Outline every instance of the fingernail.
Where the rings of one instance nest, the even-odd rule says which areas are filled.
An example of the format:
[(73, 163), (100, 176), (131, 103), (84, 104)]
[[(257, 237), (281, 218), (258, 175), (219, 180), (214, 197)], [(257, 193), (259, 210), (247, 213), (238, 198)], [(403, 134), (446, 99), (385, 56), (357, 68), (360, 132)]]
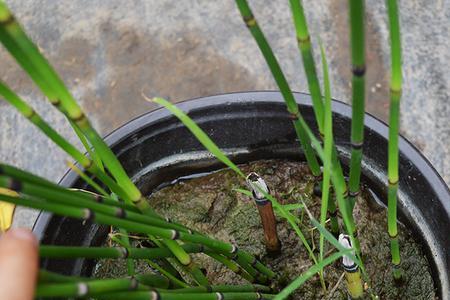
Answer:
[(7, 232), (8, 235), (12, 238), (13, 238), (24, 241), (31, 242), (35, 245), (37, 246), (37, 240), (36, 238), (30, 230), (22, 228), (15, 228), (17, 229), (12, 229)]

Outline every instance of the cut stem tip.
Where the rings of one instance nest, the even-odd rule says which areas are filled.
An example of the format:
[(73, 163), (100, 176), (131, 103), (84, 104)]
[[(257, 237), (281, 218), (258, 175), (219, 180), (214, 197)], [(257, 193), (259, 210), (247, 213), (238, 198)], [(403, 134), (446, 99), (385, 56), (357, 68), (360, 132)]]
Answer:
[(260, 215), (263, 228), (266, 245), (266, 249), (269, 255), (278, 255), (281, 251), (281, 244), (278, 237), (276, 225), (276, 221), (273, 209), (272, 203), (266, 199), (265, 194), (268, 194), (270, 192), (268, 187), (264, 180), (255, 172), (251, 172), (246, 179), (247, 183), (252, 190), (252, 194), (258, 209)]
[[(362, 298), (364, 293), (363, 284), (361, 278), (361, 274), (358, 266), (351, 258), (346, 255), (344, 255), (342, 259), (342, 263), (345, 273), (346, 280), (347, 284), (347, 289), (349, 294), (352, 299), (358, 299)], [(341, 234), (339, 236), (339, 242), (344, 248), (348, 249), (352, 249), (352, 243), (349, 235)], [(355, 251), (352, 251), (353, 256), (355, 253)]]

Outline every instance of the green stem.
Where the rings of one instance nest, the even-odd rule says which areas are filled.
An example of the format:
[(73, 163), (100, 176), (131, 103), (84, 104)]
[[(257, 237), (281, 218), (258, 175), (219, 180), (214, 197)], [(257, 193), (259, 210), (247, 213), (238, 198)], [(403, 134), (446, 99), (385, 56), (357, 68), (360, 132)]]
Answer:
[(71, 170), (72, 170), (82, 179), (90, 186), (103, 196), (108, 198), (110, 197), (108, 193), (104, 189), (85, 173), (77, 167), (77, 166), (70, 162), (67, 162), (67, 164)]
[(402, 273), (400, 266), (401, 261), (398, 238), (397, 217), (397, 194), (399, 178), (399, 155), (398, 142), (399, 126), (400, 104), (402, 89), (402, 75), (401, 52), (400, 26), (399, 21), (397, 0), (387, 0), (387, 5), (388, 9), (391, 47), (391, 78), (390, 93), (391, 101), (390, 106), (389, 129), (388, 158), (388, 231), (391, 241), (391, 252), (393, 267), (393, 275), (396, 280), (401, 279)]
[[(311, 44), (311, 40), (303, 7), (301, 0), (290, 0), (290, 6), (296, 31), (297, 41), (300, 52), (303, 62), (304, 70), (307, 78), (308, 86), (311, 96), (317, 125), (319, 130), (320, 136), (323, 140), (324, 134), (324, 107), (321, 94), (319, 81), (317, 75)], [(331, 219), (333, 233), (337, 236), (339, 229), (336, 212), (336, 203), (334, 201), (329, 201), (329, 207), (328, 211)], [(332, 160), (332, 164), (334, 165), (340, 165), (340, 163), (334, 143), (332, 146), (333, 151)], [(342, 175), (340, 175), (339, 181), (345, 184), (345, 180), (341, 171)], [(345, 194), (344, 198), (348, 198)], [(340, 166), (337, 168), (341, 170)]]
[(100, 157), (99, 156), (92, 148), (85, 136), (84, 136), (82, 132), (76, 124), (77, 123), (71, 122), (69, 119), (69, 122), (74, 130), (74, 131), (86, 150), (93, 161), (97, 166), (100, 170), (104, 172), (104, 167)]
[[(83, 258), (100, 259), (104, 258), (117, 259), (121, 258), (144, 259), (155, 259), (169, 257), (174, 257), (173, 253), (167, 249), (161, 248), (140, 248), (118, 247), (69, 247), (63, 246), (41, 245), (39, 248), (39, 253), (40, 257), (53, 258), (61, 259), (62, 258), (68, 259), (73, 258)], [(193, 244), (184, 244), (182, 246), (185, 251), (189, 253), (199, 253), (203, 251), (203, 247), (201, 245)]]
[[(174, 273), (169, 272), (167, 267), (165, 266), (161, 267), (156, 263), (152, 261), (147, 259), (146, 261), (148, 265), (152, 268), (156, 270), (165, 276), (171, 281), (173, 286), (175, 287), (184, 288), (191, 287), (183, 281), (178, 278), (174, 274)], [(173, 268), (171, 264), (168, 265)]]
[(42, 269), (40, 270), (39, 271), (38, 278), (38, 282), (43, 283), (60, 283), (69, 282), (86, 281), (93, 280), (90, 278), (80, 277), (63, 275)]
[(221, 255), (214, 253), (215, 252), (205, 250), (204, 253), (206, 254), (220, 263), (224, 265), (232, 271), (238, 275), (250, 282), (254, 282), (255, 278), (242, 268), (236, 263), (229, 259)]
[(310, 94), (312, 99), (314, 112), (315, 114), (316, 120), (321, 136), (324, 134), (324, 107), (321, 94), (319, 81), (317, 76), (313, 54), (312, 52), (311, 41), (303, 8), (303, 6), (300, 0), (290, 0), (290, 5), (296, 31), (298, 45), (301, 55), (303, 61), (304, 69), (307, 79)]
[(154, 287), (167, 288), (169, 285), (169, 281), (163, 276), (146, 274), (148, 275), (138, 275), (134, 277), (117, 279), (107, 279), (91, 280), (83, 282), (48, 283), (44, 283), (38, 284), (35, 294), (36, 297), (90, 297), (107, 293), (122, 291), (136, 290), (141, 287), (147, 290), (149, 286)]
[(365, 96), (365, 73), (366, 69), (365, 62), (365, 43), (364, 0), (349, 0), (350, 18), (351, 32), (350, 37), (351, 43), (352, 65), (352, 111), (351, 134), (351, 145), (352, 147), (350, 165), (349, 184), (349, 193), (351, 206), (350, 208), (352, 211), (358, 194), (359, 194), (360, 188), (361, 163), (364, 134)]
[(292, 93), (288, 83), (271, 48), (259, 26), (246, 0), (236, 0), (236, 3), (243, 18), (245, 23), (250, 31), (263, 55), (270, 70), (278, 86), (286, 104), (288, 112), (291, 114), (295, 129), (305, 154), (306, 159), (311, 170), (315, 176), (319, 176), (321, 172), (317, 159), (311, 146), (308, 137), (302, 129), (299, 122), (302, 117), (300, 113), (299, 108)]
[(165, 290), (160, 290), (158, 291), (169, 293), (191, 293), (221, 292), (225, 293), (234, 292), (262, 292), (269, 293), (272, 291), (270, 287), (263, 285), (251, 284), (246, 285), (214, 285), (207, 287), (193, 287), (181, 289)]
[(165, 292), (151, 291), (137, 291), (133, 292), (129, 292), (117, 293), (101, 296), (97, 298), (100, 299), (130, 300), (146, 300), (150, 299), (167, 300), (216, 300), (220, 299), (225, 300), (250, 300), (269, 299), (273, 299), (275, 295), (267, 294), (263, 294), (258, 292), (222, 293), (218, 292), (210, 293), (183, 293), (181, 290), (180, 293)]
[[(325, 154), (324, 161), (323, 180), (321, 209), (320, 218), (320, 223), (324, 228), (329, 204), (329, 200), (330, 192), (330, 181), (331, 161), (333, 141), (333, 133), (331, 103), (331, 95), (327, 61), (324, 49), (321, 44), (321, 54), (323, 70), (324, 82), (325, 105), (324, 120), (324, 150)], [(324, 238), (323, 234), (320, 234), (319, 247), (319, 262), (324, 259), (323, 247), (324, 249)], [(337, 222), (336, 216), (331, 216), (333, 225)]]

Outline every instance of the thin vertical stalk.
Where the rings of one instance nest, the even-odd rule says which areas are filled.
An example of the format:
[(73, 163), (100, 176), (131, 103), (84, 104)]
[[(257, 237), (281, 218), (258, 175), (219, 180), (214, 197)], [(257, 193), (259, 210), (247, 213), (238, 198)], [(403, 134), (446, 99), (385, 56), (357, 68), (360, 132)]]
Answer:
[(82, 132), (75, 123), (68, 120), (71, 125), (75, 133), (92, 159), (94, 163), (95, 163), (100, 170), (104, 171), (104, 167), (102, 162), (98, 154), (94, 151), (86, 138), (83, 134)]
[(389, 129), (388, 158), (388, 231), (391, 242), (391, 252), (393, 268), (393, 277), (398, 280), (402, 277), (402, 272), (400, 266), (401, 260), (399, 247), (397, 221), (397, 196), (399, 177), (399, 155), (398, 142), (399, 124), (400, 102), (402, 91), (402, 76), (401, 47), (400, 28), (398, 12), (398, 5), (396, 0), (387, 0), (387, 5), (388, 9), (391, 49), (391, 61), (390, 106)]
[(321, 135), (323, 138), (324, 130), (324, 106), (320, 89), (320, 86), (316, 71), (315, 63), (312, 51), (311, 39), (309, 33), (303, 7), (300, 0), (290, 0), (290, 5), (296, 31), (298, 45), (301, 55), (303, 61), (304, 69), (307, 79), (309, 91), (312, 99), (316, 120)]
[[(327, 214), (329, 202), (334, 202), (329, 200), (330, 190), (330, 182), (331, 162), (333, 141), (333, 137), (331, 103), (331, 95), (327, 61), (324, 49), (321, 44), (321, 54), (323, 70), (324, 82), (325, 107), (324, 116), (324, 164), (323, 176), (322, 197), (320, 219), (320, 223), (324, 228)], [(323, 261), (324, 236), (320, 233), (319, 248), (319, 261)], [(334, 216), (332, 222), (336, 222), (336, 216)]]
[[(305, 73), (307, 78), (308, 86), (311, 96), (317, 124), (321, 139), (324, 137), (324, 107), (315, 65), (311, 44), (311, 40), (303, 7), (301, 0), (290, 0), (290, 5), (296, 32), (297, 42), (302, 59)], [(338, 156), (337, 150), (333, 143), (332, 150), (332, 163), (336, 168), (339, 177), (338, 179), (340, 185), (344, 184), (345, 186), (343, 197), (348, 201), (347, 188)], [(329, 201), (328, 211), (332, 221), (332, 229), (335, 236), (339, 234), (338, 229), (336, 204), (333, 198), (333, 201)]]
[(359, 193), (360, 189), (360, 180), (362, 152), (364, 133), (365, 89), (365, 73), (366, 69), (365, 62), (365, 37), (364, 6), (364, 0), (349, 0), (350, 20), (350, 31), (352, 66), (352, 111), (351, 134), (351, 152), (350, 171), (348, 188), (351, 205), (352, 210), (355, 203), (356, 197)]
[(321, 173), (319, 164), (312, 148), (308, 137), (302, 129), (299, 122), (302, 117), (297, 104), (287, 81), (271, 48), (257, 22), (246, 0), (236, 0), (237, 6), (242, 16), (244, 21), (256, 42), (265, 59), (268, 66), (278, 86), (286, 104), (288, 112), (290, 113), (296, 133), (299, 139), (309, 166), (314, 176), (320, 176)]
[(71, 170), (73, 171), (90, 186), (100, 194), (105, 197), (110, 197), (108, 193), (98, 184), (91, 178), (85, 173), (81, 170), (74, 164), (69, 161), (66, 162), (66, 163)]
[[(350, 30), (350, 36), (352, 68), (352, 111), (351, 134), (351, 147), (350, 170), (348, 187), (349, 191), (349, 211), (351, 215), (357, 197), (360, 191), (360, 185), (361, 165), (364, 131), (365, 99), (365, 73), (366, 69), (365, 62), (365, 41), (364, 0), (349, 0)], [(353, 245), (359, 254), (360, 248), (359, 240), (354, 240)], [(356, 224), (354, 230), (354, 235), (357, 236)]]

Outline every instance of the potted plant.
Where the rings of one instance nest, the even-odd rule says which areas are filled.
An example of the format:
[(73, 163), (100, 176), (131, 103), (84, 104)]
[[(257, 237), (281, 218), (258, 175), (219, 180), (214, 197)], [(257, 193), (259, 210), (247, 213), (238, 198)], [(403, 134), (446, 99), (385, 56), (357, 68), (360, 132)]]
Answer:
[[(62, 187), (8, 165), (2, 165), (1, 185), (19, 195), (0, 195), (2, 201), (43, 209), (64, 217), (42, 214), (35, 229), (42, 234), (40, 254), (43, 259), (37, 297), (89, 297), (102, 299), (236, 299), (285, 298), (313, 276), (319, 286), (307, 286), (311, 294), (334, 296), (336, 290), (346, 291), (341, 279), (333, 283), (327, 279), (329, 273), (343, 272), (349, 295), (355, 298), (380, 295), (390, 297), (410, 295), (401, 291), (420, 276), (424, 288), (419, 296), (448, 298), (448, 236), (432, 219), (438, 219), (441, 226), (449, 225), (448, 190), (433, 170), (413, 148), (402, 139), (400, 160), (395, 159), (398, 155), (398, 107), (401, 85), (399, 31), (396, 1), (388, 1), (392, 40), (392, 107), (389, 143), (385, 126), (368, 116), (364, 127), (364, 38), (362, 1), (350, 1), (352, 30), (353, 86), (353, 110), (337, 102), (332, 105), (325, 56), (322, 50), (324, 81), (323, 100), (317, 78), (301, 2), (291, 1), (299, 44), (308, 78), (313, 106), (307, 97), (292, 93), (246, 1), (236, 1), (247, 25), (258, 43), (279, 86), (281, 93), (253, 93), (211, 97), (208, 102), (191, 101), (181, 105), (191, 116), (161, 98), (152, 99), (169, 109), (194, 135), (196, 139), (172, 116), (162, 111), (151, 113), (131, 122), (111, 135), (108, 140), (111, 150), (95, 131), (60, 79), (25, 34), (4, 4), (0, 3), (0, 40), (49, 99), (67, 118), (85, 145), (90, 156), (83, 154), (60, 136), (2, 82), (0, 94), (78, 162), (63, 180)], [(203, 147), (228, 166), (240, 188), (226, 187), (229, 193), (243, 193), (245, 198), (255, 198), (265, 235), (261, 239), (275, 258), (264, 255), (258, 259), (240, 246), (210, 237), (198, 228), (188, 228), (157, 213), (165, 208), (150, 205), (145, 196), (160, 189), (163, 183), (223, 166), (204, 151)], [(365, 241), (364, 228), (356, 237), (361, 220), (354, 218), (354, 206), (374, 210), (359, 194), (361, 172), (367, 186), (364, 190), (383, 199), (387, 191), (389, 198), (388, 213), (393, 269), (390, 283), (397, 282), (400, 287), (372, 281), (365, 267), (378, 253), (363, 250), (375, 246)], [(242, 172), (252, 168), (236, 164), (272, 158), (298, 159), (303, 157), (307, 164), (303, 164), (304, 192), (315, 189), (315, 197), (305, 195), (293, 196), (292, 190), (280, 195), (281, 190), (257, 174)], [(401, 268), (397, 230), (396, 199), (398, 184), (396, 173), (399, 168), (410, 168), (408, 176), (400, 177), (403, 220), (424, 244), (432, 274), (426, 277), (429, 269), (417, 245), (407, 249), (418, 251), (410, 262), (423, 268)], [(280, 271), (276, 261), (289, 251), (289, 243), (293, 238), (308, 262), (307, 269), (295, 274), (296, 279), (288, 283), (296, 269), (286, 269), (287, 274), (275, 273), (270, 266)], [(125, 271), (129, 276), (104, 279), (87, 278), (97, 266), (91, 259), (126, 259)], [(219, 282), (211, 285), (211, 272), (218, 264), (209, 264), (205, 275), (194, 253), (202, 253), (250, 283)], [(149, 273), (139, 271), (140, 260), (151, 266)], [(389, 153), (389, 185), (383, 175)], [(400, 233), (401, 241), (412, 240), (405, 228)], [(370, 150), (362, 156), (363, 136)], [(237, 218), (242, 231), (246, 231), (245, 219)], [(283, 164), (281, 170), (295, 171), (296, 167)], [(104, 247), (106, 236), (114, 247)], [(157, 203), (158, 191), (149, 199)], [(296, 259), (291, 256), (284, 259), (285, 264)], [(225, 183), (217, 172), (216, 182)], [(297, 134), (303, 150), (298, 150)], [(375, 214), (364, 215), (373, 221)], [(65, 276), (54, 272), (59, 271), (73, 276)], [(422, 196), (433, 200), (425, 203)], [(256, 237), (249, 237), (250, 242), (256, 242)], [(349, 178), (344, 177), (347, 165)], [(286, 101), (288, 113), (281, 101)], [(275, 213), (280, 221), (274, 222)], [(385, 280), (386, 276), (374, 280)]]

